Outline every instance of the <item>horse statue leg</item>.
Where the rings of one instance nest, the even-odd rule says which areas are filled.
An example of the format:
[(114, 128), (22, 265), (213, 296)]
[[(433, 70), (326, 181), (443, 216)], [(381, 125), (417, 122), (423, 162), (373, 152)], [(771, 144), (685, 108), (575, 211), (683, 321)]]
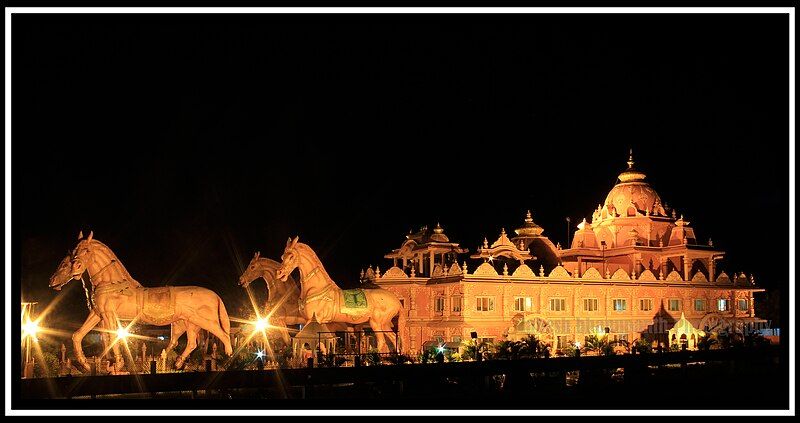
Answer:
[[(118, 327), (118, 317), (115, 311), (110, 311), (103, 314), (103, 319), (106, 326), (106, 330), (113, 336), (117, 331)], [(123, 369), (124, 365), (124, 359), (120, 350), (119, 340), (115, 339), (111, 344), (114, 355), (114, 367), (115, 371), (119, 371)]]
[(370, 317), (369, 324), (375, 334), (377, 346), (378, 353), (388, 353), (388, 348), (385, 341), (385, 334), (381, 331), (385, 330), (384, 325), (373, 317)]
[(92, 310), (87, 317), (83, 325), (76, 331), (72, 335), (73, 347), (74, 353), (79, 364), (85, 371), (89, 371), (90, 367), (86, 358), (83, 352), (81, 343), (86, 334), (89, 332), (102, 320), (100, 316)]
[(229, 356), (233, 356), (233, 351), (230, 339), (230, 321), (222, 300), (217, 297), (217, 308), (211, 313), (209, 313), (208, 307), (200, 307), (191, 311), (188, 320), (201, 328), (206, 330), (220, 339), (223, 344), (225, 349), (225, 353)]
[(186, 322), (185, 324), (187, 339), (187, 343), (186, 347), (181, 355), (177, 359), (175, 365), (176, 369), (181, 369), (184, 365), (186, 360), (191, 353), (197, 346), (197, 340), (198, 336), (199, 328), (196, 324), (190, 322)]
[(170, 340), (168, 344), (165, 349), (167, 351), (172, 351), (176, 347), (178, 343), (178, 339), (187, 331), (187, 323), (183, 320), (177, 320), (170, 325)]

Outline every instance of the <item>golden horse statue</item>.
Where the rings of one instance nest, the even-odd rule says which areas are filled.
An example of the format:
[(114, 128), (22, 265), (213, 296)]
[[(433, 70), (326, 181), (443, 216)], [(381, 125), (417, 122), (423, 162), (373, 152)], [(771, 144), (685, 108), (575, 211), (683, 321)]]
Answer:
[[(328, 275), (318, 257), (308, 245), (298, 242), (299, 236), (288, 240), (276, 276), (280, 281), (286, 281), (293, 270), (299, 268), (301, 280), (301, 294), (298, 305), (300, 314), (310, 321), (313, 315), (321, 323), (336, 323), (357, 324), (367, 322), (375, 333), (379, 352), (384, 353), (389, 351), (385, 340), (386, 332), (392, 331), (392, 319), (396, 316), (402, 317), (400, 301), (393, 292), (383, 289), (341, 290)], [(390, 336), (392, 342), (396, 347), (398, 341), (392, 332)], [(398, 322), (398, 327), (403, 325)]]
[(268, 293), (268, 298), (265, 309), (270, 317), (270, 325), (278, 328), (286, 345), (291, 345), (291, 340), (287, 329), (288, 325), (306, 324), (307, 320), (298, 310), (298, 301), (300, 292), (293, 278), (289, 277), (285, 283), (276, 283), (276, 273), (281, 264), (276, 261), (262, 256), (257, 251), (239, 279), (239, 285), (246, 288), (254, 281), (259, 278), (263, 278), (267, 285)]
[[(89, 304), (91, 309), (85, 322), (72, 336), (76, 358), (85, 370), (89, 369), (80, 340), (101, 321), (106, 332), (115, 332), (119, 326), (119, 320), (130, 320), (158, 326), (168, 325), (180, 321), (186, 322), (187, 347), (176, 361), (176, 367), (181, 368), (189, 354), (196, 348), (197, 330), (204, 329), (218, 337), (223, 344), (227, 355), (232, 355), (230, 336), (230, 321), (223, 302), (217, 294), (208, 289), (195, 286), (172, 286), (157, 288), (146, 288), (133, 278), (111, 250), (98, 240), (93, 239), (93, 232), (84, 240), (82, 232), (71, 256), (71, 279), (79, 280), (86, 271), (93, 289)], [(121, 370), (123, 362), (118, 343), (114, 342), (112, 348), (115, 358), (115, 366)], [(56, 280), (57, 271), (51, 278), (50, 288), (59, 289), (67, 282)]]
[[(170, 341), (164, 350), (171, 351), (177, 346), (179, 338), (185, 333), (187, 333), (187, 337), (194, 336), (194, 342), (196, 343), (201, 330), (197, 325), (181, 320), (177, 320), (170, 325)], [(50, 286), (59, 292), (65, 284), (74, 279), (72, 273), (72, 255), (68, 254), (62, 260), (56, 271), (50, 278)], [(103, 350), (107, 350), (109, 342), (107, 333), (101, 333), (101, 337), (105, 346)], [(86, 291), (87, 306), (91, 314), (92, 309), (88, 291)], [(76, 341), (80, 344), (82, 341), (83, 335)], [(188, 332), (190, 326), (192, 330)]]

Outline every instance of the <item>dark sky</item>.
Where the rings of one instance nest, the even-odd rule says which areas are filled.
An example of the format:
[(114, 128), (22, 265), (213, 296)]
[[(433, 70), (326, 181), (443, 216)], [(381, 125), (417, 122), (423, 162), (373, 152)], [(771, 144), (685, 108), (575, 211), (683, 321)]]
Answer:
[[(201, 284), (220, 293), (230, 310), (246, 298), (235, 279), (255, 251), (278, 260), (287, 237), (297, 235), (317, 251), (332, 277), (343, 287), (356, 285), (359, 270), (371, 264), (391, 265), (381, 256), (400, 245), (409, 229), (441, 222), (450, 238), (473, 251), (483, 238), (495, 239), (501, 228), (514, 229), (528, 208), (554, 242), (566, 243), (565, 217), (588, 218), (613, 185), (632, 146), (638, 164), (662, 198), (692, 222), (700, 241), (710, 238), (728, 253), (721, 269), (755, 273), (758, 284), (770, 289), (788, 288), (788, 15), (229, 15), (36, 15), (13, 16), (13, 224), (20, 254), (23, 297), (47, 303), (57, 294), (47, 289), (47, 280), (82, 228), (110, 246), (135, 278), (147, 286)], [(83, 318), (83, 294), (78, 284), (66, 292), (62, 308)]]

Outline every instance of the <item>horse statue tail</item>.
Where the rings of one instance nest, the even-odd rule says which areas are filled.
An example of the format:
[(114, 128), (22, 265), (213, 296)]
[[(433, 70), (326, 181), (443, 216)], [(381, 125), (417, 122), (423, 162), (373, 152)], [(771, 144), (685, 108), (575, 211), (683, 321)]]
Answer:
[(220, 325), (226, 334), (230, 337), (230, 322), (229, 317), (223, 302), (218, 295), (218, 310)]

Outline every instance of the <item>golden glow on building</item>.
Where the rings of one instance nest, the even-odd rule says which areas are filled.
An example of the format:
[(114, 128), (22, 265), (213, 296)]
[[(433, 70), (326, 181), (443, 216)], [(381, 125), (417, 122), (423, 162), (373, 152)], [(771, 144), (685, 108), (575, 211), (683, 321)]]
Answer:
[(726, 254), (709, 240), (706, 244), (699, 243), (689, 221), (667, 205), (645, 179), (645, 173), (636, 168), (632, 153), (627, 168), (618, 177), (618, 181), (592, 215), (592, 219), (578, 224), (569, 248), (563, 249), (548, 239), (529, 211), (512, 238), (503, 228), (495, 242), (484, 241), (469, 258), (481, 262), (470, 264), (458, 256), (469, 252), (448, 238), (440, 224), (433, 231), (425, 227), (408, 236), (400, 247), (384, 257), (393, 260), (393, 266), (384, 273), (368, 270), (369, 279), (380, 287), (395, 292), (404, 306), (406, 326), (402, 331), (404, 350), (415, 352), (439, 342), (460, 342), (476, 331), (479, 338), (497, 341), (535, 334), (558, 350), (574, 342), (582, 342), (599, 327), (612, 339), (631, 341), (642, 338), (667, 344), (681, 341), (669, 339), (672, 330), (680, 322), (687, 328), (679, 333), (697, 337), (702, 332), (742, 331), (759, 327), (767, 322), (754, 315), (753, 293), (762, 291), (744, 274), (728, 274), (719, 270), (717, 262)]

